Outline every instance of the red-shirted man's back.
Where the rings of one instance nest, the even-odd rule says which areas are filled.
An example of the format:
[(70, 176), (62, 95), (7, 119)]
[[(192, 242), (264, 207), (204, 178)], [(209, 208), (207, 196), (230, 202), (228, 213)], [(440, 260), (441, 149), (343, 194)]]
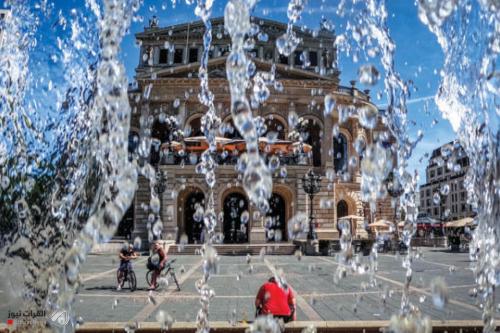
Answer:
[(262, 285), (257, 295), (255, 303), (258, 310), (258, 314), (263, 315), (272, 315), (276, 317), (281, 317), (287, 321), (295, 319), (295, 299), (293, 291), (291, 287), (286, 285), (280, 286), (273, 277), (267, 282)]

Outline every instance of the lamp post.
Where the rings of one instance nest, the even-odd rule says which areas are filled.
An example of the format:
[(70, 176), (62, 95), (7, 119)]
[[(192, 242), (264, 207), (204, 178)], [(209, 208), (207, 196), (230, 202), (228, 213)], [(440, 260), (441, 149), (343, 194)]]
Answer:
[(164, 173), (163, 170), (158, 169), (155, 176), (156, 182), (154, 189), (156, 194), (160, 195), (165, 192), (166, 186), (166, 178)]
[(309, 231), (307, 236), (307, 240), (311, 242), (314, 247), (316, 253), (319, 252), (319, 244), (317, 239), (317, 235), (315, 230), (313, 220), (314, 222), (313, 209), (313, 203), (314, 195), (320, 191), (321, 176), (315, 174), (311, 168), (302, 178), (302, 182), (304, 191), (309, 195), (310, 202), (309, 221)]
[(160, 202), (160, 209), (159, 214), (161, 219), (163, 218), (162, 213), (162, 201), (161, 194), (165, 192), (166, 186), (166, 177), (163, 171), (164, 170), (162, 170), (158, 168), (155, 176), (156, 182), (154, 186), (154, 190), (157, 195), (159, 196)]

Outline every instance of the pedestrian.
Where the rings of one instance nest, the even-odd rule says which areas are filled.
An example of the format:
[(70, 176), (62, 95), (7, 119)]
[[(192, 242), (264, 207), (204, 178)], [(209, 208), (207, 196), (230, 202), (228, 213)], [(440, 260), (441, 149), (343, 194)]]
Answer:
[(263, 284), (259, 290), (255, 300), (256, 312), (257, 316), (262, 315), (271, 315), (276, 318), (281, 319), (286, 323), (291, 321), (296, 320), (296, 305), (295, 296), (292, 288), (282, 279), (280, 279), (279, 283), (275, 277), (271, 277), (267, 282)]

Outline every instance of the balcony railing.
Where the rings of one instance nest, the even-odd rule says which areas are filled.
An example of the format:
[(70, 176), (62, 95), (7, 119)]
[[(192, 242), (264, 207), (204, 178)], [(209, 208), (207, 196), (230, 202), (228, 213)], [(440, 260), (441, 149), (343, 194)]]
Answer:
[[(156, 152), (151, 154), (150, 163), (154, 165), (197, 165), (200, 161), (201, 154), (180, 154), (168, 151), (168, 152), (162, 151), (164, 152)], [(279, 166), (295, 166), (299, 165), (308, 166), (312, 166), (312, 159), (306, 154), (291, 154), (287, 155), (276, 155), (280, 161)], [(219, 165), (236, 165), (239, 157), (238, 155), (230, 155), (224, 156), (224, 154), (217, 153), (215, 156), (216, 163)], [(267, 164), (273, 155), (269, 155), (265, 157)]]

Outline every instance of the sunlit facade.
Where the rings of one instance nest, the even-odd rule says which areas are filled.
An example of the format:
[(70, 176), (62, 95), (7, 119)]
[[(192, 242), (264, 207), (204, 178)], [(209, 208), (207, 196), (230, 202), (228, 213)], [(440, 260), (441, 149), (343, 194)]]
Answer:
[(456, 141), (446, 143), (432, 152), (426, 171), (426, 183), (420, 186), (419, 204), (420, 203), (419, 211), (423, 214), (435, 219), (445, 221), (456, 220), (476, 215), (471, 206), (467, 201), (467, 190), (464, 185), (467, 171), (469, 167), (469, 160), (460, 144)]
[[(294, 152), (278, 154), (280, 163), (273, 176), (273, 194), (270, 200), (271, 209), (266, 216), (261, 215), (249, 201), (241, 185), (241, 177), (235, 169), (238, 157), (238, 150), (223, 152), (218, 156), (217, 181), (215, 188), (215, 208), (219, 215), (218, 231), (222, 234), (224, 243), (249, 243), (288, 242), (287, 221), (297, 213), (309, 211), (309, 199), (302, 187), (302, 177), (310, 169), (323, 176), (320, 192), (315, 196), (313, 204), (318, 237), (323, 240), (338, 239), (337, 221), (341, 216), (354, 215), (363, 217), (368, 221), (380, 218), (392, 220), (396, 217), (389, 197), (379, 202), (375, 213), (370, 216), (368, 205), (361, 201), (359, 159), (353, 145), (354, 139), (361, 137), (370, 144), (385, 129), (379, 120), (374, 130), (365, 130), (356, 118), (349, 118), (339, 126), (337, 135), (335, 125), (339, 123), (339, 108), (345, 109), (363, 107), (376, 108), (370, 101), (369, 91), (360, 91), (352, 81), (349, 87), (340, 86), (340, 72), (335, 65), (334, 34), (328, 31), (313, 32), (296, 30), (303, 41), (291, 57), (282, 57), (275, 48), (275, 39), (286, 31), (286, 24), (254, 17), (253, 22), (259, 24), (261, 35), (250, 52), (258, 71), (270, 71), (274, 63), (277, 79), (284, 89), (272, 89), (268, 101), (254, 110), (254, 117), (261, 116), (267, 125), (266, 138), (272, 131), (275, 138), (284, 142), (290, 139), (289, 114), (292, 110), (299, 116), (306, 131), (305, 142), (311, 146), (311, 151), (306, 155)], [(173, 130), (163, 119), (174, 115), (185, 135), (183, 147), (194, 137), (198, 139), (203, 135), (201, 118), (207, 110), (198, 100), (199, 83), (198, 70), (203, 47), (202, 36), (205, 29), (201, 21), (168, 27), (159, 27), (156, 21), (152, 20), (148, 29), (136, 35), (140, 51), (139, 64), (136, 71), (137, 86), (130, 89), (130, 99), (133, 111), (129, 144), (131, 153), (136, 153), (139, 134), (150, 133), (153, 139), (150, 163), (166, 174), (165, 192), (161, 193), (161, 217), (164, 225), (163, 238), (177, 241), (185, 234), (189, 243), (200, 243), (203, 237), (202, 224), (195, 217), (198, 205), (204, 206), (208, 191), (204, 176), (194, 172), (201, 153), (190, 153), (185, 149), (172, 149), (171, 141), (175, 141)], [(229, 37), (224, 31), (222, 18), (212, 19), (213, 39), (208, 66), (210, 90), (215, 94), (215, 105), (225, 131), (221, 131), (221, 138), (237, 140), (240, 134), (231, 126), (230, 95), (225, 68), (230, 42)], [(128, 214), (131, 235), (147, 239), (148, 212), (141, 207), (149, 203), (150, 189), (147, 179), (141, 177), (133, 206)], [(332, 113), (325, 114), (324, 100), (327, 93), (333, 97), (336, 105)], [(241, 216), (248, 213), (249, 221), (243, 225)], [(149, 98), (147, 103), (140, 102), (146, 93)], [(265, 157), (271, 159), (271, 153)]]

